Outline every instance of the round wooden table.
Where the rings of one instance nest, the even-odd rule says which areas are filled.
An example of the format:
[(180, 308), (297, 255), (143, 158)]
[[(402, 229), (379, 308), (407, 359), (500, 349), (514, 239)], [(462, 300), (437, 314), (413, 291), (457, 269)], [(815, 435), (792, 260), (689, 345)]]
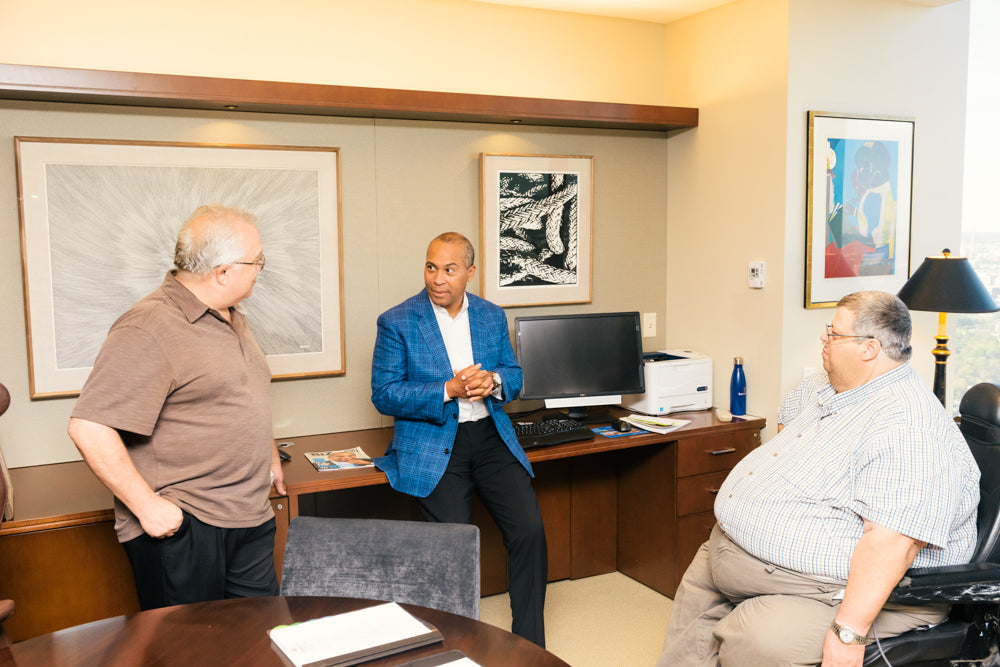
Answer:
[[(343, 598), (282, 596), (278, 597), (246, 598), (181, 605), (110, 618), (39, 636), (13, 645), (9, 653), (18, 665), (71, 667), (80, 666), (146, 667), (150, 665), (184, 667), (234, 665), (249, 667), (286, 667), (290, 664), (271, 643), (266, 631), (276, 626), (364, 608), (379, 602)], [(434, 625), (444, 637), (443, 642), (364, 663), (373, 667), (400, 665), (415, 659), (457, 649), (484, 667), (503, 666), (568, 667), (567, 663), (537, 646), (505, 630), (455, 614), (411, 605), (400, 605), (415, 616)]]

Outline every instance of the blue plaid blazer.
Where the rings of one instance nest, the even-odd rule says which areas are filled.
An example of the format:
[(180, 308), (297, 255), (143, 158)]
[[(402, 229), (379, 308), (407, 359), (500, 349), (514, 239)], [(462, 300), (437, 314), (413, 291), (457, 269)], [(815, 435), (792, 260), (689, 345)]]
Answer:
[[(394, 436), (385, 456), (375, 459), (376, 465), (385, 472), (392, 487), (398, 491), (419, 497), (426, 497), (438, 484), (447, 466), (458, 428), (458, 401), (444, 401), (444, 384), (454, 376), (441, 333), (427, 293), (423, 291), (382, 314), (377, 320), (377, 334), (372, 363), (372, 402), (379, 412), (395, 418)], [(501, 407), (502, 403), (517, 397), (522, 385), (522, 373), (512, 349), (506, 315), (500, 307), (469, 293), (469, 319), (474, 361), (484, 369), (498, 372), (502, 377), (503, 401), (488, 397), (485, 403), (501, 437), (516, 458), (533, 477), (531, 466), (518, 442), (510, 420)]]

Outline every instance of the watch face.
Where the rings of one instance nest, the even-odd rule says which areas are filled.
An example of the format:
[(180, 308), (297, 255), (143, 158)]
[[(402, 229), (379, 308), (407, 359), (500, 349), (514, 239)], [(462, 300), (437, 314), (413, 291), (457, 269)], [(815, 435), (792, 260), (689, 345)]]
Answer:
[(850, 628), (842, 627), (839, 633), (840, 640), (844, 643), (850, 643), (854, 640), (856, 635)]

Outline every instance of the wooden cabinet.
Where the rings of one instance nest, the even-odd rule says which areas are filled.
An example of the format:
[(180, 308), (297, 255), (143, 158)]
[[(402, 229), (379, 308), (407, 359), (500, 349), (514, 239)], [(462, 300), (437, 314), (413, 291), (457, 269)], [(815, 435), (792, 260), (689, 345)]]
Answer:
[[(618, 438), (597, 438), (532, 450), (528, 453), (536, 474), (534, 484), (548, 539), (550, 580), (586, 577), (618, 570), (670, 597), (699, 545), (706, 540), (714, 522), (714, 494), (732, 466), (758, 443), (764, 419), (720, 424), (710, 410), (679, 415), (692, 422), (682, 430), (667, 435), (639, 434)], [(115, 538), (111, 495), (82, 461), (11, 470), (15, 492), (15, 519), (0, 525), (0, 597), (14, 599), (17, 608), (4, 627), (14, 641), (101, 618), (139, 610), (127, 557)], [(372, 467), (331, 473), (319, 473), (300, 455), (284, 465), (288, 496), (271, 498), (277, 521), (275, 560), (279, 572), (289, 521), (299, 514), (421, 520), (414, 499), (389, 489), (384, 474)], [(500, 593), (506, 588), (506, 554), (497, 528), (482, 506), (474, 507), (474, 520), (482, 529), (483, 594)], [(294, 438), (300, 451), (322, 451), (361, 445), (370, 456), (382, 454), (391, 437), (391, 429), (370, 430)]]
[(707, 540), (715, 523), (714, 508), (715, 498), (722, 483), (735, 464), (760, 443), (760, 430), (753, 430), (721, 435), (714, 435), (679, 441), (676, 450), (678, 459), (676, 516), (677, 524), (677, 559), (674, 589), (702, 543)]
[[(675, 445), (654, 451), (624, 451), (619, 476), (619, 539), (618, 570), (670, 597), (674, 595), (680, 579), (702, 543), (707, 540), (715, 521), (713, 506), (718, 489), (738, 461), (760, 443), (761, 422), (733, 423), (729, 429), (717, 429), (713, 433), (684, 438), (684, 432), (678, 432)], [(657, 515), (660, 521), (650, 521), (649, 505), (661, 508)]]

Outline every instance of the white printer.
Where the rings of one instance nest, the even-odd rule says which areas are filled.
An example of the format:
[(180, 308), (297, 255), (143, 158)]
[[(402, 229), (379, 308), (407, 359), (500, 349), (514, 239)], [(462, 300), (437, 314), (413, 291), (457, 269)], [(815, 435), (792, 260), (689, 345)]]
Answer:
[(623, 396), (622, 407), (639, 412), (652, 415), (666, 414), (679, 411), (708, 409), (712, 407), (713, 400), (712, 379), (712, 359), (694, 351), (674, 349), (644, 354), (644, 369), (645, 393)]

